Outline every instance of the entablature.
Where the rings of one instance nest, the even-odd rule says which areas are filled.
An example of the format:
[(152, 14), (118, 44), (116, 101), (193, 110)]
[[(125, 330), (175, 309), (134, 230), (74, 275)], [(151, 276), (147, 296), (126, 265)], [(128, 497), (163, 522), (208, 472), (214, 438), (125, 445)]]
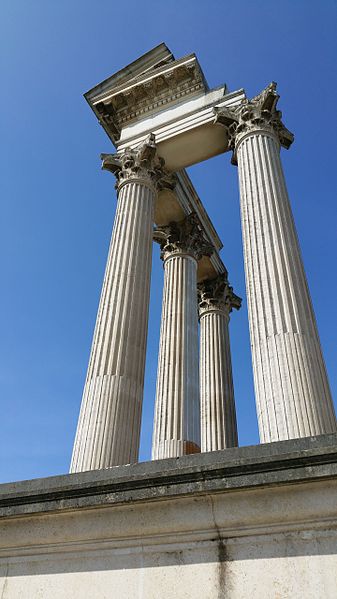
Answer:
[(135, 148), (147, 138), (150, 133), (155, 134), (159, 157), (164, 158), (167, 170), (176, 171), (229, 150), (226, 132), (215, 120), (215, 112), (222, 108), (238, 106), (246, 97), (243, 89), (229, 93), (225, 84), (214, 89), (210, 90), (196, 56), (192, 54), (177, 60), (165, 45), (161, 44), (139, 59), (87, 92), (85, 97), (100, 123), (119, 152), (128, 147)]
[(223, 245), (190, 179), (186, 171), (182, 170), (176, 173), (176, 184), (174, 189), (163, 189), (158, 194), (155, 207), (155, 214), (154, 218), (156, 226), (164, 226), (174, 222), (179, 222), (186, 216), (193, 213), (197, 216), (201, 227), (206, 237), (215, 249), (211, 256), (204, 256), (199, 260), (198, 265), (197, 277), (199, 282), (204, 280), (213, 278), (219, 274), (223, 273), (227, 274), (227, 270), (220, 257), (219, 253)]
[(165, 60), (130, 78), (126, 75), (117, 79), (113, 76), (107, 80), (104, 86), (100, 84), (85, 94), (86, 99), (115, 145), (120, 138), (124, 127), (131, 122), (138, 121), (162, 110), (163, 107), (169, 107), (183, 100), (206, 93), (208, 86), (195, 54), (191, 54), (178, 60), (174, 60), (171, 53)]
[(247, 98), (242, 90), (226, 94), (224, 86), (208, 92), (199, 97), (187, 100), (169, 109), (165, 107), (160, 113), (131, 124), (122, 129), (119, 141), (114, 142), (118, 150), (122, 151), (127, 147), (135, 147), (144, 141), (150, 132), (155, 134), (159, 154), (165, 161), (166, 168), (171, 171), (176, 171), (187, 167), (228, 151), (228, 138), (225, 130), (219, 123), (215, 123), (215, 112), (224, 108), (232, 108), (240, 105)]

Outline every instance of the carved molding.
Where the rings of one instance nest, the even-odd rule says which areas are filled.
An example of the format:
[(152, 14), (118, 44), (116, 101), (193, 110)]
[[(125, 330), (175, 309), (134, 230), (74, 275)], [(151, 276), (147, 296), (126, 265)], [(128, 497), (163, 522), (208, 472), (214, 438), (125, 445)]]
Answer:
[(167, 72), (148, 82), (145, 82), (135, 87), (127, 93), (122, 94), (112, 99), (113, 104), (121, 126), (133, 119), (154, 110), (171, 103), (198, 90), (202, 90), (204, 86), (201, 74), (196, 68), (194, 64), (189, 65), (183, 65), (172, 71)]
[(181, 60), (166, 64), (160, 69), (156, 68), (148, 73), (144, 73), (141, 77), (130, 85), (121, 89), (116, 88), (113, 95), (107, 99), (95, 103), (95, 108), (98, 114), (101, 124), (106, 126), (115, 142), (119, 141), (121, 130), (132, 120), (146, 117), (150, 114), (177, 102), (183, 98), (203, 92), (206, 86), (202, 72), (196, 58), (192, 56), (187, 63), (186, 58)]
[(196, 214), (192, 213), (187, 216), (184, 220), (177, 222), (171, 222), (169, 225), (157, 227), (154, 232), (154, 240), (160, 244), (161, 250), (161, 259), (164, 260), (173, 255), (184, 254), (189, 254), (197, 260), (199, 260), (204, 256), (211, 256), (214, 251), (214, 247), (206, 238)]
[(270, 132), (277, 137), (281, 145), (288, 150), (294, 138), (293, 134), (286, 128), (282, 122), (282, 113), (276, 108), (279, 97), (276, 91), (276, 83), (272, 82), (259, 94), (250, 100), (246, 99), (237, 107), (231, 108), (215, 109), (216, 115), (215, 121), (223, 125), (226, 129), (228, 137), (228, 149), (233, 151), (232, 163), (237, 165), (237, 158), (236, 156), (239, 143), (247, 133), (257, 131), (262, 129)]
[(164, 165), (164, 160), (158, 156), (156, 147), (154, 134), (150, 134), (146, 140), (135, 149), (126, 149), (123, 153), (109, 154), (101, 154), (102, 164), (102, 169), (112, 172), (117, 178), (116, 188), (119, 189), (121, 185), (133, 180), (139, 180), (158, 189), (167, 188), (173, 189), (176, 181), (175, 175), (168, 172)]
[(199, 315), (200, 317), (210, 311), (216, 311), (216, 310), (224, 312), (228, 317), (233, 308), (240, 309), (242, 301), (233, 291), (233, 288), (229, 285), (227, 277), (225, 274), (221, 274), (213, 279), (204, 281), (198, 284)]

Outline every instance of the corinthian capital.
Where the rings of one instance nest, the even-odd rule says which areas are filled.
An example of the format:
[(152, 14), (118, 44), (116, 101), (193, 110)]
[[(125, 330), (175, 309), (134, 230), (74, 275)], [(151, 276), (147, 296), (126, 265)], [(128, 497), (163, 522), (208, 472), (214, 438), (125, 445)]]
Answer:
[(161, 259), (164, 260), (170, 256), (176, 254), (188, 254), (192, 256), (198, 261), (203, 256), (209, 256), (213, 253), (214, 249), (212, 245), (205, 237), (196, 214), (192, 213), (183, 220), (178, 222), (172, 222), (168, 225), (156, 228), (154, 235), (154, 240), (160, 244), (161, 250)]
[(237, 164), (236, 152), (239, 144), (243, 137), (248, 133), (260, 130), (268, 131), (277, 137), (281, 145), (288, 150), (294, 138), (293, 134), (286, 128), (282, 122), (282, 112), (276, 109), (279, 96), (276, 91), (276, 83), (272, 82), (259, 94), (250, 100), (246, 99), (237, 107), (231, 108), (215, 109), (216, 115), (215, 121), (223, 125), (226, 129), (228, 137), (228, 149), (233, 150), (232, 164)]
[(135, 149), (128, 148), (123, 153), (109, 154), (101, 154), (102, 164), (102, 169), (110, 171), (115, 175), (117, 180), (116, 186), (117, 190), (123, 184), (132, 180), (139, 180), (151, 185), (159, 189), (166, 187), (173, 189), (175, 182), (175, 176), (169, 173), (165, 168), (163, 158), (158, 157), (154, 134), (150, 134), (146, 140)]
[(226, 274), (221, 274), (213, 279), (204, 281), (198, 284), (199, 314), (201, 316), (210, 311), (218, 310), (224, 312), (228, 317), (233, 308), (240, 309), (242, 301), (233, 291), (233, 288), (229, 285)]

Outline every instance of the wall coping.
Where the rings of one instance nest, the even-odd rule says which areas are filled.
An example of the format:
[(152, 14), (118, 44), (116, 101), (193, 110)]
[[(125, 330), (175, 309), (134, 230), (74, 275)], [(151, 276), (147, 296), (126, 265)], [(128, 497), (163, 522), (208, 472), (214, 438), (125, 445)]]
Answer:
[(193, 494), (201, 495), (211, 492), (233, 491), (242, 489), (310, 482), (337, 477), (337, 433), (320, 436), (235, 448), (212, 452), (109, 468), (105, 469), (2, 484), (0, 486), (0, 518), (61, 510), (100, 507), (133, 502), (157, 500)]

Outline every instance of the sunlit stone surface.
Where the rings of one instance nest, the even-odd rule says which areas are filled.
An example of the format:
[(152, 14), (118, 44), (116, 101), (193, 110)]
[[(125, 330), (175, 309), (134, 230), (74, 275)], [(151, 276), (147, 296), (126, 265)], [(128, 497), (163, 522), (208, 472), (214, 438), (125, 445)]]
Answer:
[(200, 425), (198, 351), (197, 281), (197, 262), (205, 253), (212, 254), (213, 248), (204, 238), (194, 215), (190, 215), (180, 223), (173, 223), (156, 231), (155, 235), (161, 246), (165, 272), (159, 357), (152, 452), (152, 459), (159, 459), (167, 457), (175, 457), (200, 451)]
[(234, 111), (223, 110), (218, 113), (218, 120), (224, 124), (234, 153), (233, 161), (238, 163), (247, 294), (257, 410), (261, 441), (266, 442), (336, 432), (336, 420), (325, 366), (320, 345), (314, 313), (310, 297), (280, 158), (280, 146), (289, 147), (294, 137), (283, 125), (280, 112), (276, 108), (278, 97), (275, 84), (271, 84), (260, 94)]
[(325, 436), (203, 453), (108, 469), (10, 484), (0, 486), (0, 596), (4, 599), (104, 599), (112, 597), (118, 599), (220, 599), (245, 599), (257, 597), (261, 599), (335, 599), (337, 584), (337, 529), (336, 506), (337, 482), (337, 435)]
[(201, 452), (214, 451), (237, 446), (238, 441), (231, 357), (229, 333), (229, 318), (233, 307), (239, 309), (241, 305), (241, 299), (234, 294), (228, 283), (226, 275), (220, 275), (216, 278), (199, 284), (200, 353), (200, 395), (201, 417)]
[[(85, 97), (118, 153), (103, 155), (103, 167), (117, 176), (118, 203), (71, 465), (72, 474), (0, 486), (0, 599), (159, 599), (298, 599), (336, 599), (337, 582), (337, 437), (336, 422), (314, 317), (280, 161), (280, 146), (289, 147), (293, 139), (276, 108), (277, 96), (274, 83), (249, 102), (243, 89), (229, 93), (225, 84), (210, 90), (194, 53), (177, 61), (163, 43), (90, 90)], [(273, 443), (238, 448), (228, 326), (230, 309), (240, 307), (240, 300), (228, 285), (227, 271), (219, 255), (222, 244), (184, 167), (232, 149), (239, 172), (248, 308), (260, 437)], [(153, 234), (161, 246), (165, 272), (153, 444), (153, 462), (122, 465), (137, 461), (143, 389)], [(201, 430), (199, 408), (197, 283), (199, 287)]]
[(103, 167), (118, 176), (118, 203), (94, 335), (71, 464), (71, 472), (90, 470), (135, 462), (138, 458), (143, 391), (152, 253), (152, 235), (154, 204), (157, 187), (164, 174), (161, 163), (158, 159), (154, 142), (150, 139), (135, 151), (126, 152), (121, 158), (108, 155), (103, 158)]

